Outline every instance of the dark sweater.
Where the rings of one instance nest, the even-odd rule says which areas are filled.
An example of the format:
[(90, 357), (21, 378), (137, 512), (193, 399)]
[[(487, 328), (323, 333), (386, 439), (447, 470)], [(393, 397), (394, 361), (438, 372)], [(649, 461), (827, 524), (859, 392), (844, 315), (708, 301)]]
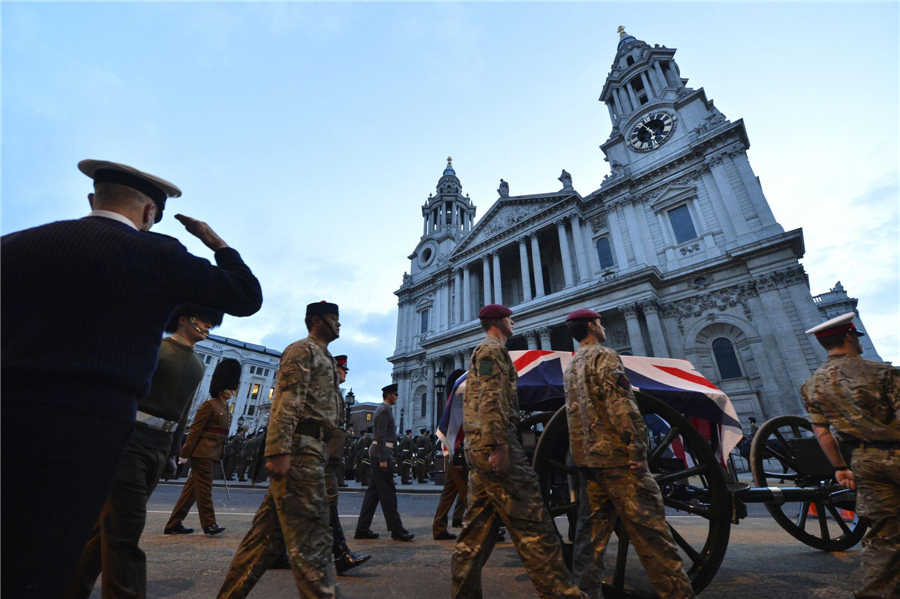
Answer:
[(148, 414), (179, 423), (176, 430), (168, 432), (154, 429), (138, 423), (129, 443), (135, 443), (158, 450), (167, 451), (172, 455), (180, 454), (182, 435), (186, 427), (191, 404), (198, 387), (206, 371), (206, 366), (192, 348), (169, 337), (162, 341), (157, 367), (153, 375), (149, 394), (138, 401), (137, 409)]
[(0, 304), (0, 344), (2, 372), (2, 401), (33, 401), (62, 406), (110, 418), (134, 421), (137, 399), (147, 396), (165, 324), (175, 307), (182, 303), (193, 303), (238, 316), (248, 316), (258, 311), (263, 300), (259, 283), (234, 249), (224, 247), (214, 253), (219, 268), (191, 254), (175, 238), (136, 230), (123, 223), (97, 216), (53, 223), (3, 236), (0, 249)]

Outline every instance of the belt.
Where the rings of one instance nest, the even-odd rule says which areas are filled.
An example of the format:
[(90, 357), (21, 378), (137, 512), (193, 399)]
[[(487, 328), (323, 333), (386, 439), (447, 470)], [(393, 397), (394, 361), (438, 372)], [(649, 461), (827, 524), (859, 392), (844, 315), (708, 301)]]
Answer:
[(179, 423), (175, 421), (169, 421), (164, 419), (138, 410), (136, 416), (136, 421), (141, 423), (153, 429), (168, 432), (172, 432), (177, 428)]
[(227, 435), (229, 431), (226, 429), (214, 427), (208, 427), (203, 429), (203, 432), (208, 432), (212, 433), (217, 434)]
[[(393, 449), (394, 447), (394, 443), (390, 442), (385, 442), (385, 447)], [(373, 441), (372, 443), (373, 445), (377, 444), (377, 441)]]
[(330, 438), (332, 434), (328, 431), (324, 431), (319, 425), (307, 423), (301, 423), (296, 426), (295, 432), (304, 435), (312, 437), (327, 442)]
[(855, 439), (852, 439), (841, 442), (853, 448), (865, 448), (888, 449), (900, 449), (900, 441), (863, 441)]

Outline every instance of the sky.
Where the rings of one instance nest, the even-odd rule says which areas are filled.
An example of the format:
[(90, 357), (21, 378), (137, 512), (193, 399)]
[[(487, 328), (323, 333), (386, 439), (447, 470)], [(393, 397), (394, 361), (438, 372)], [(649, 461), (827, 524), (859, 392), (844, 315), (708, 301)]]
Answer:
[(350, 386), (360, 401), (378, 401), (381, 387), (391, 382), (389, 362), (396, 340), (396, 291), (422, 232), (421, 206), (434, 190), (449, 155), (481, 218), (497, 198), (499, 179), (508, 181), (511, 195), (554, 192), (564, 167), (583, 196), (597, 189), (608, 169), (599, 146), (612, 129), (607, 109), (597, 100), (615, 55), (619, 24), (640, 40), (678, 49), (675, 58), (690, 87), (702, 88), (729, 119), (743, 118), (752, 144), (748, 155), (774, 213), (786, 230), (803, 228), (806, 252), (803, 262), (814, 294), (826, 292), (839, 281), (858, 302), (862, 318), (882, 358), (900, 364), (900, 17), (897, 3), (52, 3), (2, 2), (2, 22), (2, 233), (87, 214), (91, 182), (75, 168), (82, 158), (122, 162), (173, 181), (185, 194), (168, 202), (165, 219), (152, 230), (179, 238), (195, 255), (213, 257), (171, 217), (178, 212), (206, 221), (242, 256), (261, 281), (265, 298), (261, 311), (250, 318), (227, 317), (217, 334), (280, 349), (306, 334), (303, 319), (306, 303), (326, 299), (341, 305), (342, 335), (330, 350), (350, 355)]

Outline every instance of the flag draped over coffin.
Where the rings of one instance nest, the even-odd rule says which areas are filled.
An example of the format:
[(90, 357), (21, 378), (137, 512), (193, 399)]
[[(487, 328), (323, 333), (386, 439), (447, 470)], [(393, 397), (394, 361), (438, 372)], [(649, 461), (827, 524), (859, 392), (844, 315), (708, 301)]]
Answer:
[[(654, 396), (670, 405), (690, 419), (694, 425), (716, 449), (717, 457), (722, 464), (742, 437), (742, 429), (733, 406), (727, 395), (700, 374), (688, 360), (621, 356), (627, 375), (634, 388)], [(557, 410), (564, 402), (563, 373), (574, 355), (570, 352), (558, 352), (542, 350), (510, 351), (518, 376), (518, 396), (521, 409), (528, 411)], [(460, 446), (464, 438), (462, 427), (463, 400), (467, 374), (458, 379), (450, 393), (437, 433), (444, 445), (451, 452)], [(647, 423), (651, 430), (667, 429), (668, 423), (658, 418)], [(679, 453), (677, 443), (673, 450)], [(682, 459), (689, 460), (682, 452)]]

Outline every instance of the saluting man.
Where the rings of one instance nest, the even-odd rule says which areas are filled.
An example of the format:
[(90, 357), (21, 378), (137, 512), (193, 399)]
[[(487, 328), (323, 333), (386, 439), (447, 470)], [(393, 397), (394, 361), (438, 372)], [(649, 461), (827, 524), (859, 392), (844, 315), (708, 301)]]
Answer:
[(373, 417), (374, 437), (369, 448), (371, 480), (362, 504), (355, 534), (355, 539), (376, 539), (380, 535), (370, 530), (376, 507), (380, 501), (387, 526), (393, 540), (408, 542), (415, 536), (404, 528), (397, 509), (397, 502), (393, 468), (393, 452), (396, 439), (396, 427), (392, 410), (398, 399), (398, 384), (392, 384), (382, 388), (383, 402), (376, 410)]
[(333, 534), (329, 521), (329, 511), (325, 477), (325, 465), (328, 453), (327, 443), (333, 431), (338, 427), (341, 402), (338, 378), (334, 359), (326, 347), (339, 336), (340, 327), (338, 305), (324, 301), (307, 305), (305, 322), (310, 336), (288, 346), (282, 354), (266, 439), (267, 469), (271, 477), (268, 491), (235, 555), (218, 596), (227, 598), (247, 596), (255, 584), (286, 548), (300, 596), (321, 599), (331, 599), (338, 596), (335, 569), (331, 553)]
[(563, 376), (571, 452), (576, 465), (580, 468), (579, 510), (573, 561), (573, 575), (580, 588), (593, 599), (601, 599), (604, 574), (604, 553), (618, 514), (657, 594), (663, 599), (682, 599), (696, 597), (665, 519), (665, 509), (658, 485), (648, 470), (646, 441), (648, 434), (619, 355), (613, 350), (600, 345), (606, 338), (600, 314), (583, 308), (570, 314), (565, 321), (570, 333), (580, 345)]
[(240, 383), (241, 364), (235, 359), (225, 359), (216, 366), (210, 385), (210, 399), (199, 406), (181, 453), (181, 459), (190, 459), (191, 469), (185, 484), (164, 531), (165, 534), (189, 534), (194, 530), (181, 524), (196, 500), (202, 531), (208, 535), (217, 535), (226, 529), (216, 523), (214, 507), (212, 500), (212, 487), (215, 465), (221, 461), (232, 418), (227, 402), (233, 397)]
[(484, 306), (478, 315), (486, 338), (473, 352), (469, 362), (463, 416), (466, 458), (469, 467), (468, 514), (456, 545), (451, 564), (452, 598), (478, 599), (482, 597), (481, 572), (494, 547), (502, 520), (506, 526), (533, 584), (542, 598), (581, 598), (582, 594), (573, 583), (563, 560), (562, 549), (551, 519), (540, 496), (538, 477), (529, 464), (524, 450), (518, 440), (520, 415), (517, 394), (517, 373), (505, 344), (513, 332), (512, 312), (501, 304)]
[[(900, 597), (900, 370), (890, 364), (866, 360), (860, 357), (863, 350), (858, 338), (865, 334), (855, 328), (853, 320), (856, 313), (850, 312), (808, 330), (828, 352), (827, 361), (805, 382), (801, 388), (815, 436), (835, 469), (836, 480), (843, 486), (857, 491), (857, 513), (871, 523), (863, 539), (864, 548), (862, 560), (863, 586), (855, 595), (858, 599)], [(829, 426), (837, 432), (841, 443), (853, 447), (851, 467), (847, 466)]]

